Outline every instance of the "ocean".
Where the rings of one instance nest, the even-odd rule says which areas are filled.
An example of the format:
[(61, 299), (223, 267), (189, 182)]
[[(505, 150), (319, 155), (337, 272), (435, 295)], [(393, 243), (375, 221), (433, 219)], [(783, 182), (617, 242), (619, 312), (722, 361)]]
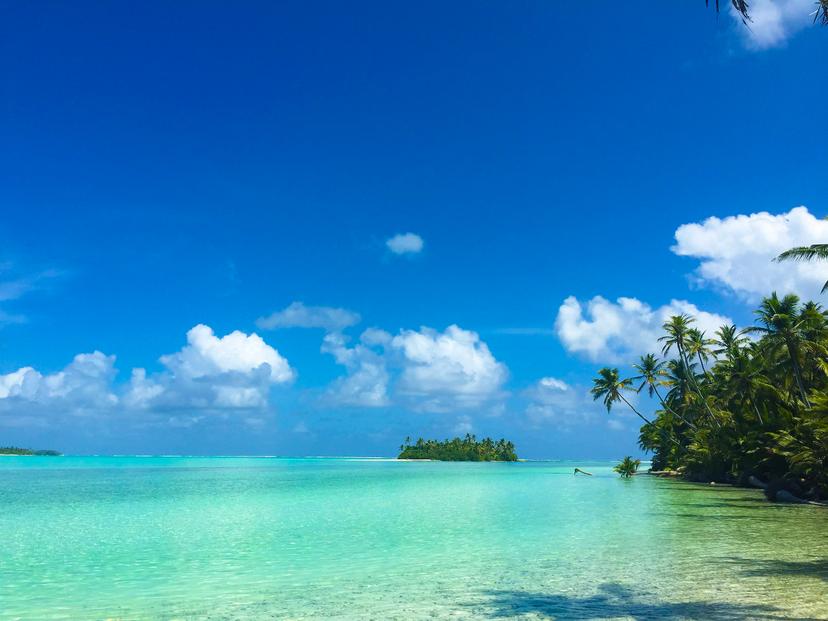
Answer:
[[(354, 619), (828, 619), (828, 510), (819, 507), (774, 505), (752, 490), (700, 485), (642, 475), (622, 481), (607, 462), (436, 463), (362, 458), (126, 457), (0, 457), (0, 619), (51, 620)], [(594, 473), (592, 477), (572, 474), (576, 466)]]

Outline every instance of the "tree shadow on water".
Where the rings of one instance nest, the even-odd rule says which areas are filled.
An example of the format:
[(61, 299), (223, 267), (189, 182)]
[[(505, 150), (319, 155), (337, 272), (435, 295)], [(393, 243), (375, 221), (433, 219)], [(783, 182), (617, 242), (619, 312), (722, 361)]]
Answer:
[(732, 621), (749, 619), (762, 620), (770, 619), (794, 621), (816, 621), (815, 619), (802, 617), (791, 617), (783, 610), (771, 605), (697, 601), (683, 602), (666, 602), (647, 597), (646, 593), (637, 592), (626, 586), (616, 583), (601, 584), (597, 594), (581, 597), (564, 594), (545, 594), (517, 591), (489, 591), (491, 598), (489, 603), (494, 609), (488, 613), (491, 618), (512, 618), (523, 615), (531, 615), (542, 618), (572, 621), (627, 618), (642, 621), (685, 620), (697, 621)]
[(790, 576), (800, 576), (818, 578), (828, 583), (828, 558), (821, 558), (799, 561), (790, 561), (774, 559), (753, 559), (730, 557), (721, 560), (726, 563), (742, 567), (742, 574), (746, 576), (759, 577)]

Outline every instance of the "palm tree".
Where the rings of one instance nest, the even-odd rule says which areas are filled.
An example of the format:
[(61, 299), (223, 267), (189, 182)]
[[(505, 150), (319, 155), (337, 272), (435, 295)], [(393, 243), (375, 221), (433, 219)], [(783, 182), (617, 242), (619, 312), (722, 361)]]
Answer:
[[(782, 253), (773, 260), (778, 262), (790, 260), (797, 261), (828, 260), (828, 244), (814, 244), (809, 246), (794, 247)], [(821, 290), (821, 294), (828, 290), (828, 281), (826, 281)]]
[(695, 322), (694, 318), (686, 314), (672, 316), (661, 326), (666, 334), (658, 339), (660, 342), (664, 342), (662, 349), (662, 354), (667, 355), (673, 346), (675, 346), (681, 359), (685, 360), (684, 350), (687, 339), (687, 334), (690, 329), (691, 324)]
[(655, 355), (651, 353), (641, 357), (639, 363), (632, 366), (639, 372), (639, 375), (631, 378), (633, 382), (641, 381), (640, 386), (636, 389), (639, 394), (646, 385), (650, 398), (655, 394), (662, 406), (675, 415), (686, 424), (690, 427), (695, 430), (697, 427), (675, 411), (665, 401), (658, 390), (658, 386), (666, 384), (664, 378), (667, 374), (663, 367), (666, 363), (657, 359)]
[(724, 356), (727, 360), (732, 360), (749, 340), (748, 338), (744, 336), (744, 332), (738, 330), (734, 324), (728, 324), (719, 328), (716, 333), (716, 338), (712, 340), (712, 344), (720, 346), (711, 352), (717, 357)]
[(799, 358), (801, 345), (804, 340), (803, 329), (806, 325), (806, 319), (801, 318), (799, 312), (799, 297), (793, 294), (789, 294), (780, 299), (774, 291), (771, 296), (763, 299), (760, 308), (755, 312), (763, 325), (749, 328), (749, 331), (763, 333), (771, 347), (785, 347), (790, 360), (792, 372), (802, 401), (806, 407), (811, 407), (805, 387)]
[(731, 395), (738, 396), (740, 405), (750, 404), (761, 426), (766, 425), (757, 404), (757, 394), (760, 389), (769, 392), (775, 393), (775, 389), (763, 375), (763, 361), (761, 356), (752, 356), (743, 352), (732, 359), (723, 363), (720, 369), (724, 390)]
[(614, 471), (620, 474), (622, 478), (628, 478), (636, 473), (640, 464), (640, 460), (634, 459), (630, 456), (626, 456), (620, 463), (613, 468)]
[[(695, 322), (694, 318), (685, 314), (671, 316), (662, 326), (667, 334), (657, 340), (664, 342), (662, 353), (666, 355), (674, 345), (679, 353), (679, 360), (689, 369), (691, 368), (687, 353), (687, 345), (692, 335), (691, 330), (691, 324)], [(687, 376), (705, 407), (710, 418), (721, 428), (721, 423), (713, 413), (695, 377), (695, 373), (689, 372)]]
[[(634, 390), (631, 379), (620, 379), (617, 367), (612, 369), (606, 367), (599, 370), (599, 377), (593, 380), (593, 387), (590, 391), (595, 401), (601, 397), (609, 413), (614, 402), (623, 401), (635, 414), (649, 425), (653, 425), (653, 423), (639, 412), (623, 395), (623, 391)], [(679, 444), (677, 440), (671, 436), (669, 436), (674, 443)]]
[(710, 350), (709, 345), (713, 344), (713, 340), (704, 339), (705, 333), (695, 328), (691, 328), (687, 331), (686, 350), (688, 357), (697, 357), (705, 377), (709, 378), (705, 363), (709, 358)]
[(640, 413), (623, 395), (623, 391), (634, 390), (631, 379), (620, 379), (618, 368), (606, 368), (606, 367), (599, 370), (599, 377), (593, 379), (593, 387), (590, 391), (595, 401), (603, 397), (603, 402), (609, 412), (615, 402), (622, 401), (640, 418), (648, 424), (653, 423)]

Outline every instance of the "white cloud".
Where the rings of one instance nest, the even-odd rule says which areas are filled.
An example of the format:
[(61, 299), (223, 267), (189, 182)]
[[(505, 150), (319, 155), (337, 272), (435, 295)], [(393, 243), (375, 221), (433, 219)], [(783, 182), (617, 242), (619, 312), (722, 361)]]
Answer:
[(731, 5), (730, 14), (735, 21), (747, 47), (758, 50), (781, 46), (794, 34), (800, 30), (813, 24), (814, 14), (816, 7), (816, 0), (751, 0), (749, 7), (750, 21), (746, 24), (742, 24), (742, 17)]
[(169, 415), (169, 424), (188, 425), (198, 422), (203, 412), (261, 409), (266, 407), (271, 386), (291, 381), (295, 375), (287, 360), (255, 334), (248, 335), (237, 331), (218, 338), (208, 326), (197, 325), (187, 333), (187, 344), (180, 351), (160, 358), (166, 370), (150, 375), (142, 368), (134, 369), (128, 382), (116, 385), (115, 357), (98, 352), (77, 355), (62, 371), (45, 375), (30, 366), (0, 376), (0, 422), (11, 423), (18, 417), (46, 417), (59, 418), (66, 415), (93, 415), (102, 416), (116, 412), (122, 414), (140, 412)]
[[(613, 429), (624, 428), (622, 421), (630, 421), (633, 414), (620, 406), (612, 410), (612, 416), (608, 416), (605, 408), (601, 403), (594, 400), (587, 387), (570, 385), (559, 379), (552, 377), (544, 377), (522, 393), (528, 401), (525, 412), (528, 421), (535, 426), (552, 425), (561, 430), (568, 430), (581, 425), (593, 425), (603, 423)], [(635, 404), (637, 395), (631, 394), (626, 397)]]
[(765, 212), (719, 218), (711, 217), (700, 223), (683, 224), (675, 232), (676, 243), (671, 250), (678, 255), (694, 257), (702, 261), (693, 274), (700, 282), (722, 287), (751, 302), (775, 290), (782, 294), (792, 292), (806, 298), (816, 297), (828, 276), (828, 265), (821, 262), (772, 262), (777, 255), (794, 246), (824, 243), (828, 240), (828, 220), (818, 219), (804, 207), (797, 207), (786, 213), (775, 215)]
[(459, 409), (489, 405), (502, 396), (502, 386), (509, 375), (506, 366), (494, 358), (487, 346), (477, 334), (452, 325), (442, 332), (426, 327), (417, 330), (401, 330), (397, 337), (373, 327), (362, 333), (358, 343), (349, 348), (347, 337), (339, 333), (325, 335), (322, 351), (333, 355), (338, 363), (346, 367), (347, 374), (333, 382), (325, 397), (341, 404), (365, 406), (386, 406), (394, 404), (420, 411), (443, 412)]
[(239, 331), (235, 331), (223, 337), (217, 337), (209, 326), (199, 324), (187, 332), (188, 344), (177, 353), (160, 357), (161, 362), (175, 374), (195, 378), (231, 372), (247, 373), (263, 370), (275, 384), (292, 380), (295, 375), (287, 360), (255, 333), (248, 335)]
[(539, 387), (545, 390), (558, 391), (565, 391), (569, 389), (569, 387), (564, 381), (557, 379), (553, 377), (545, 377), (538, 381)]
[(347, 337), (338, 333), (327, 334), (323, 340), (322, 351), (333, 355), (338, 364), (345, 366), (348, 374), (337, 379), (329, 387), (326, 396), (334, 402), (345, 405), (371, 407), (381, 407), (389, 404), (388, 390), (389, 376), (384, 357), (370, 346), (386, 343), (392, 338), (382, 330), (370, 329), (364, 332), (358, 344), (353, 347), (347, 347)]
[(42, 412), (51, 408), (57, 408), (66, 413), (75, 414), (86, 414), (108, 409), (116, 405), (119, 400), (112, 388), (112, 382), (115, 376), (115, 357), (96, 352), (76, 355), (71, 363), (56, 373), (44, 375), (32, 367), (24, 367), (16, 371), (0, 376), (0, 410), (12, 415), (25, 415), (34, 412)]
[(346, 309), (321, 306), (307, 306), (300, 302), (293, 302), (289, 306), (266, 317), (259, 318), (256, 323), (259, 328), (268, 329), (297, 327), (302, 328), (321, 328), (327, 331), (338, 331), (357, 324), (361, 319), (359, 314)]
[(296, 375), (286, 359), (257, 335), (235, 331), (223, 337), (217, 337), (209, 326), (199, 324), (187, 332), (187, 344), (178, 352), (159, 358), (167, 370), (149, 377), (143, 369), (134, 370), (125, 399), (133, 407), (173, 410), (185, 408), (208, 409), (246, 409), (267, 407), (270, 385), (291, 382)]
[(441, 333), (425, 326), (418, 331), (404, 330), (392, 339), (390, 345), (402, 358), (403, 369), (397, 387), (401, 394), (416, 400), (419, 409), (438, 411), (460, 407), (476, 407), (498, 396), (508, 375), (506, 366), (494, 358), (485, 342), (481, 341), (477, 333), (452, 325)]
[(406, 233), (404, 234), (397, 234), (386, 241), (386, 245), (390, 251), (396, 254), (412, 254), (419, 253), (422, 249), (424, 244), (423, 240), (419, 235), (412, 233)]
[(657, 339), (663, 334), (662, 325), (671, 315), (688, 314), (696, 318), (695, 327), (711, 334), (723, 324), (732, 323), (729, 318), (701, 310), (692, 303), (682, 300), (676, 300), (655, 309), (635, 298), (621, 297), (615, 303), (598, 295), (588, 301), (585, 309), (575, 297), (569, 296), (559, 309), (555, 324), (557, 335), (567, 351), (580, 355), (594, 362), (618, 363), (629, 362), (644, 354), (661, 350)]

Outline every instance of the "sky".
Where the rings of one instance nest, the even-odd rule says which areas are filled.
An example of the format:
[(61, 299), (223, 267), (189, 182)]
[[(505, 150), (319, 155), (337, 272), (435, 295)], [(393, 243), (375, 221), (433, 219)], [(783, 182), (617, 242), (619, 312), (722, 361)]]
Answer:
[[(394, 455), (405, 436), (439, 438), (468, 433), (510, 438), (526, 458), (612, 458), (637, 453), (638, 418), (618, 406), (609, 413), (587, 393), (597, 368), (609, 365), (628, 375), (637, 356), (657, 349), (660, 323), (672, 313), (690, 312), (710, 335), (722, 323), (750, 324), (755, 303), (774, 289), (818, 300), (827, 266), (771, 263), (772, 257), (790, 246), (828, 240), (825, 131), (821, 107), (828, 93), (820, 62), (828, 48), (828, 30), (811, 24), (811, 0), (755, 0), (749, 29), (724, 8), (720, 16), (700, 2), (631, 5), (608, 13), (585, 3), (182, 2), (145, 4), (0, 1), (0, 443), (83, 453), (325, 455)], [(633, 400), (646, 414), (656, 408), (643, 394)]]

